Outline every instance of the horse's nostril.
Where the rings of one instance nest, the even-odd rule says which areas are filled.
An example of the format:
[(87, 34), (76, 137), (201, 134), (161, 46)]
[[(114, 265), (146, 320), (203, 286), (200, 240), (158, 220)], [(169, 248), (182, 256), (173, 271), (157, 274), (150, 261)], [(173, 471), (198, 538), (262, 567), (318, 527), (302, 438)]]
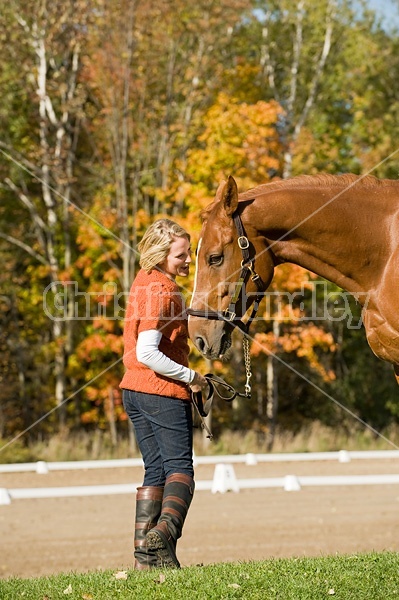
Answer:
[(221, 357), (227, 352), (231, 345), (231, 334), (225, 332), (222, 336), (221, 340), (220, 349), (220, 357)]
[(198, 348), (201, 353), (203, 353), (205, 349), (205, 341), (201, 336), (197, 336), (195, 340), (197, 348)]

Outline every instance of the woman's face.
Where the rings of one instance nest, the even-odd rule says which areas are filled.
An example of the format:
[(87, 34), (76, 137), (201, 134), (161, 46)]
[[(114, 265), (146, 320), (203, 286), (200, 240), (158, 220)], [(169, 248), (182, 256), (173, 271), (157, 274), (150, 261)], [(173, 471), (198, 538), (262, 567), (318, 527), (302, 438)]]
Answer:
[(191, 249), (190, 242), (184, 237), (176, 237), (172, 242), (169, 253), (164, 262), (159, 264), (157, 267), (174, 280), (176, 276), (181, 276), (186, 277), (189, 273), (189, 266), (191, 262)]

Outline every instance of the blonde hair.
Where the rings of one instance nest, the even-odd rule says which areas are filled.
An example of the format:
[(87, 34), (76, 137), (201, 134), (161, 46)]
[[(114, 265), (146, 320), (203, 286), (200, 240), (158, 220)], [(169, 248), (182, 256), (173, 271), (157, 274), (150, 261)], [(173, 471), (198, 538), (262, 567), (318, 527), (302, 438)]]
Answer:
[(140, 253), (140, 259), (139, 263), (142, 269), (149, 272), (156, 266), (164, 261), (168, 255), (173, 241), (177, 237), (183, 237), (190, 241), (190, 236), (180, 225), (169, 219), (159, 219), (150, 226), (145, 233), (141, 241), (138, 245), (138, 249)]

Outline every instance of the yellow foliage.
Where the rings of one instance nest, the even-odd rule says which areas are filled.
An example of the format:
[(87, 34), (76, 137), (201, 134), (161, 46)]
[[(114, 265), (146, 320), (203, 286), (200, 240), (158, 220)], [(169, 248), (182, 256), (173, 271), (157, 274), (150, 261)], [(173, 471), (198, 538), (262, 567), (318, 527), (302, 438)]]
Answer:
[(275, 269), (273, 280), (270, 287), (274, 291), (283, 290), (291, 293), (300, 289), (312, 289), (312, 284), (310, 279), (314, 279), (316, 276), (300, 266), (293, 264), (284, 264)]
[(236, 179), (241, 189), (246, 189), (260, 183), (264, 183), (270, 179), (270, 169), (279, 169), (282, 152), (281, 144), (276, 127), (279, 116), (284, 113), (279, 104), (274, 101), (267, 102), (259, 101), (254, 104), (238, 101), (224, 93), (220, 93), (214, 105), (210, 107), (204, 118), (204, 131), (199, 141), (203, 143), (203, 147), (190, 152), (188, 171), (196, 181), (209, 182), (217, 182), (231, 173)]

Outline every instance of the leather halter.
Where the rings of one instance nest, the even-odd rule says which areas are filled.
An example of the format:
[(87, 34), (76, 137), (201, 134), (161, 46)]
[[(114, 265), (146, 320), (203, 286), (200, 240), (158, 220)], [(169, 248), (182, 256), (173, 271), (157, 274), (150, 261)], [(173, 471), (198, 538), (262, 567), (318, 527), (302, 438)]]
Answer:
[[(254, 269), (255, 256), (251, 257), (249, 250), (250, 244), (239, 214), (236, 211), (233, 215), (233, 219), (238, 235), (237, 241), (242, 253), (241, 271), (233, 293), (230, 299), (228, 308), (223, 311), (187, 309), (187, 314), (191, 316), (200, 317), (212, 320), (221, 320), (226, 322), (232, 326), (238, 328), (247, 336), (249, 328), (257, 313), (261, 299), (266, 288), (261, 278)], [(236, 307), (243, 287), (245, 293), (245, 287), (249, 274), (251, 279), (256, 285), (258, 292), (255, 298), (251, 314), (247, 322), (243, 322), (241, 318), (236, 315)]]

